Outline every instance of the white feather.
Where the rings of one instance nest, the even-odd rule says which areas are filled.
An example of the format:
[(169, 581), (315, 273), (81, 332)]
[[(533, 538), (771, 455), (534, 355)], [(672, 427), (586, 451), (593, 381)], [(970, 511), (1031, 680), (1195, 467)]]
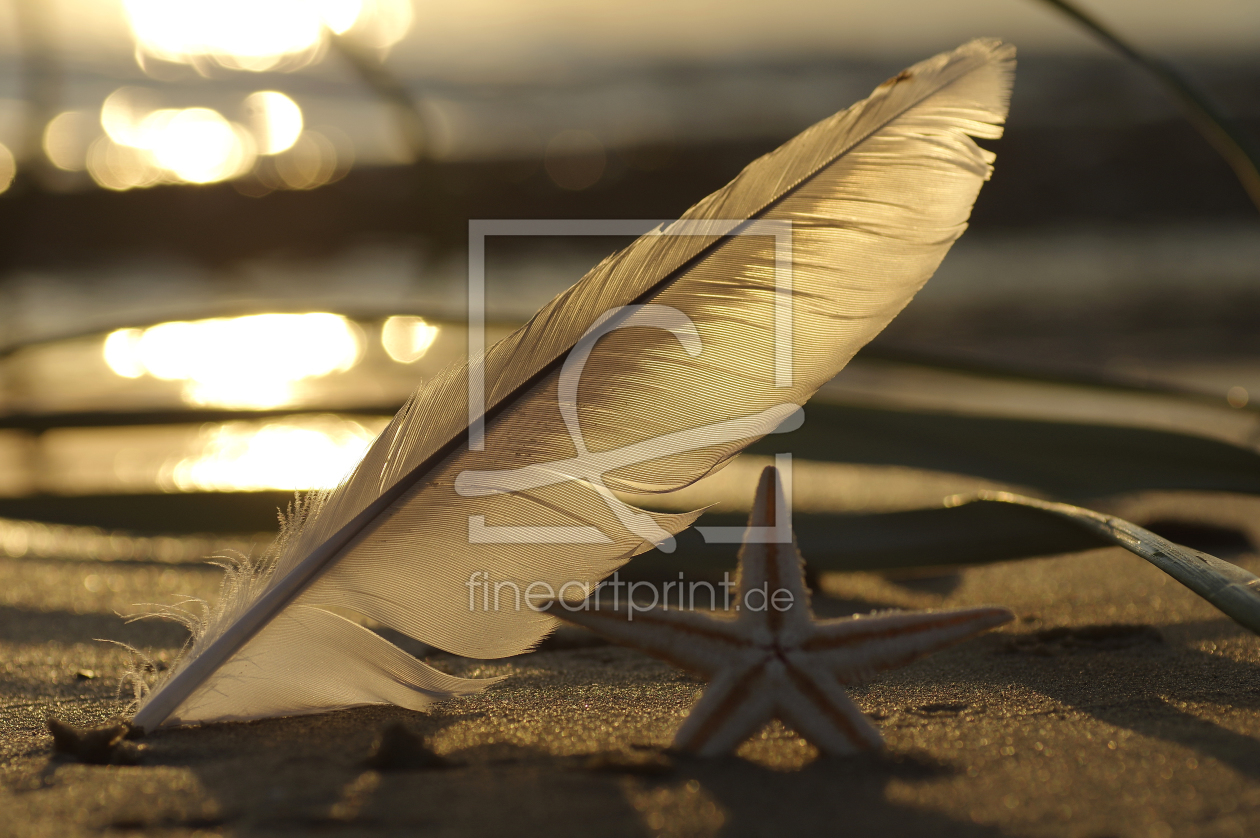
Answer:
[[(315, 712), (373, 703), (418, 707), (435, 698), (472, 692), (489, 682), (453, 678), (426, 667), (383, 639), (325, 609), (347, 609), (455, 654), (489, 659), (527, 651), (553, 628), (554, 618), (529, 608), (471, 609), (467, 583), (473, 573), (518, 584), (595, 583), (634, 556), (689, 525), (698, 514), (660, 515), (620, 505), (611, 492), (666, 492), (693, 483), (788, 417), (900, 311), (930, 276), (961, 231), (994, 157), (970, 139), (1000, 137), (1013, 70), (1013, 47), (980, 39), (922, 63), (880, 86), (868, 99), (820, 123), (747, 167), (731, 184), (698, 203), (678, 222), (644, 237), (610, 257), (485, 355), (485, 450), (469, 450), (468, 367), (453, 367), (418, 389), (347, 480), (300, 513), (268, 566), (246, 584), (235, 585), (178, 665), (142, 702), (134, 722), (141, 727)], [(790, 384), (776, 377), (776, 307), (775, 240), (768, 235), (736, 235), (761, 220), (791, 223)], [(474, 543), (469, 530), (476, 515), (489, 527), (585, 527), (588, 543)], [(608, 312), (626, 306), (645, 307), (617, 315), (619, 328), (583, 345), (582, 375), (560, 375), (567, 355)]]

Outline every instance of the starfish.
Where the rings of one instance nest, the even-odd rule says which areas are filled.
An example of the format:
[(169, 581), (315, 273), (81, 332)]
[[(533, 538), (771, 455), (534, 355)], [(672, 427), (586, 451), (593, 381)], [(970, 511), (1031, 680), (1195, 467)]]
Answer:
[(752, 527), (775, 527), (776, 511), (786, 509), (777, 469), (769, 466), (761, 476), (749, 521), (750, 530), (740, 550), (735, 619), (719, 619), (694, 611), (662, 608), (595, 610), (593, 600), (554, 611), (556, 617), (588, 628), (613, 641), (640, 650), (701, 676), (709, 683), (677, 733), (673, 748), (701, 756), (721, 756), (729, 753), (776, 717), (829, 756), (883, 748), (883, 739), (843, 688), (863, 681), (874, 671), (896, 667), (1014, 619), (1010, 610), (998, 607), (879, 614), (816, 621), (810, 607), (802, 559), (793, 538), (776, 543), (757, 543)]

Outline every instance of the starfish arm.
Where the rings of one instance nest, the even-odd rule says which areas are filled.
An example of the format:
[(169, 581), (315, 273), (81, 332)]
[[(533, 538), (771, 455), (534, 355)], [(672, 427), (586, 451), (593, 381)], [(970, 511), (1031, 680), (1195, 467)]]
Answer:
[(877, 750), (885, 746), (882, 737), (844, 690), (840, 683), (829, 673), (811, 670), (794, 661), (790, 655), (785, 670), (786, 687), (777, 700), (777, 712), (782, 721), (814, 745), (824, 754), (831, 756), (849, 755), (862, 750)]
[(807, 654), (813, 667), (822, 667), (832, 672), (845, 684), (860, 681), (875, 671), (897, 667), (1014, 619), (1014, 613), (998, 606), (956, 610), (898, 613), (820, 622), (816, 623), (810, 637), (800, 643), (796, 649)]
[[(799, 633), (807, 628), (812, 620), (809, 589), (805, 583), (804, 564), (793, 534), (789, 540), (778, 542), (746, 538), (739, 552), (739, 569), (737, 583), (737, 606), (740, 610), (740, 622), (752, 630), (760, 642), (766, 642), (785, 633)], [(764, 531), (775, 528), (778, 517), (787, 507), (777, 468), (770, 466), (763, 470), (755, 495), (748, 523), (750, 534), (756, 529)]]
[(676, 734), (673, 745), (675, 749), (707, 757), (721, 756), (732, 753), (739, 745), (773, 718), (774, 703), (772, 692), (767, 688), (765, 666), (759, 663), (752, 666), (726, 669), (709, 684)]
[(739, 634), (735, 621), (716, 619), (697, 612), (653, 610), (630, 611), (609, 609), (597, 610), (588, 601), (580, 608), (570, 610), (564, 607), (554, 607), (551, 612), (561, 620), (585, 627), (616, 643), (639, 650), (707, 678), (712, 678), (732, 656), (745, 656), (755, 651), (753, 643)]

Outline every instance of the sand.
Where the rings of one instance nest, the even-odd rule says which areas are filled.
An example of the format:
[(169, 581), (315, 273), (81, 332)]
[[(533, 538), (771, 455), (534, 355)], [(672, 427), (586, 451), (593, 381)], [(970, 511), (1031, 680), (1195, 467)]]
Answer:
[[(0, 560), (0, 833), (7, 836), (450, 835), (722, 835), (1129, 836), (1133, 838), (1260, 835), (1260, 641), (1153, 567), (1118, 549), (992, 565), (897, 582), (872, 573), (827, 574), (815, 606), (824, 617), (877, 609), (1004, 604), (1020, 615), (1016, 624), (881, 676), (852, 694), (888, 739), (885, 754), (826, 760), (790, 731), (774, 724), (730, 759), (700, 760), (670, 755), (666, 746), (703, 684), (662, 663), (567, 629), (539, 653), (488, 663), (431, 654), (432, 664), (466, 676), (509, 675), (508, 680), (478, 696), (437, 705), (428, 713), (369, 707), (318, 716), (168, 731), (145, 739), (142, 765), (87, 766), (53, 758), (45, 720), (51, 713), (78, 724), (101, 723), (121, 709), (114, 693), (126, 653), (92, 638), (113, 638), (153, 648), (169, 660), (182, 641), (182, 630), (159, 622), (127, 623), (113, 612), (179, 591), (212, 594), (216, 576), (203, 568), (16, 559)], [(392, 722), (403, 722), (446, 762), (444, 767), (378, 771), (364, 765), (376, 739)], [(1184, 513), (1253, 531), (1260, 503), (1240, 498), (1234, 503), (1177, 504)], [(1260, 555), (1230, 557), (1260, 572)]]

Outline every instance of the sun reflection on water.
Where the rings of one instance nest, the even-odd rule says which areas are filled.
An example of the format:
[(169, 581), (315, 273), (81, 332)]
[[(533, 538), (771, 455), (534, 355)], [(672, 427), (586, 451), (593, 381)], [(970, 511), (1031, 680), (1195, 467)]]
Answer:
[(139, 87), (119, 87), (102, 104), (98, 128), (85, 123), (80, 112), (59, 113), (45, 128), (44, 151), (55, 166), (71, 171), (84, 168), (99, 185), (118, 191), (167, 183), (212, 183), (249, 176), (267, 191), (275, 189), (311, 189), (335, 181), (346, 174), (353, 162), (353, 148), (347, 137), (336, 143), (324, 134), (333, 129), (326, 126), (323, 133), (306, 129), (302, 109), (288, 95), (272, 90), (253, 92), (240, 105), (244, 124), (230, 121), (214, 109), (199, 107), (181, 109), (161, 107), (158, 91)]
[[(157, 89), (130, 86), (117, 89), (102, 104), (98, 129), (85, 112), (58, 113), (44, 128), (43, 150), (52, 164), (66, 171), (85, 170), (98, 185), (118, 192), (168, 183), (206, 184), (234, 180), (242, 193), (259, 196), (276, 189), (312, 189), (339, 179), (349, 169), (354, 157), (352, 145), (324, 131), (308, 131), (299, 105), (279, 91), (260, 91), (245, 97), (240, 124), (209, 107), (162, 107)], [(413, 22), (412, 0), (122, 0), (136, 46), (136, 56), (142, 68), (161, 79), (145, 61), (157, 60), (191, 65), (209, 77), (214, 66), (247, 71), (290, 71), (311, 64), (324, 54), (330, 34), (351, 38), (359, 45), (382, 55), (405, 36)], [(5, 153), (0, 150), (0, 192), (13, 177), (5, 174)]]
[(349, 33), (368, 46), (386, 50), (402, 39), (410, 28), (414, 14), (410, 0), (122, 0), (142, 66), (145, 58), (201, 66), (209, 62), (228, 69), (258, 72), (296, 69), (318, 60), (324, 47), (325, 32)]
[[(86, 168), (97, 183), (107, 188), (119, 190), (150, 186), (161, 182), (212, 183), (241, 176), (253, 168), (260, 144), (272, 144), (287, 137), (261, 133), (258, 139), (247, 128), (230, 121), (213, 109), (198, 107), (179, 109), (157, 107), (157, 92), (145, 88), (123, 87), (110, 94), (101, 106), (100, 123), (105, 135), (94, 140), (86, 153)], [(264, 101), (273, 110), (281, 109), (285, 113), (274, 119), (264, 110), (260, 128), (291, 132), (296, 110), (297, 132), (301, 133), (301, 113), (296, 104), (277, 92)], [(46, 150), (53, 162), (65, 168), (73, 168), (72, 154), (60, 147), (71, 145), (73, 138), (50, 123)], [(256, 94), (246, 99), (247, 112), (258, 112), (257, 101), (250, 105)]]
[(216, 491), (306, 490), (332, 488), (359, 462), (378, 432), (354, 420), (330, 415), (288, 418), (270, 423), (235, 422), (207, 426), (201, 433), (201, 450), (165, 468), (159, 478), (164, 488), (183, 492)]
[[(292, 0), (124, 0), (124, 8), (139, 50), (154, 58), (180, 63), (194, 63), (196, 59), (208, 59), (231, 69), (262, 71), (276, 69), (287, 58), (303, 55), (319, 46), (324, 20), (319, 6), (357, 5), (354, 1), (317, 3)], [(347, 15), (342, 11), (335, 16), (340, 23)]]
[(184, 382), (183, 399), (189, 405), (220, 407), (266, 409), (291, 402), (293, 386), (300, 381), (350, 370), (362, 359), (364, 336), (355, 324), (342, 316), (325, 313), (265, 314), (187, 322), (168, 322), (145, 329), (120, 329), (106, 336), (103, 348), (104, 359), (114, 373), (127, 379), (147, 375), (163, 380)]

